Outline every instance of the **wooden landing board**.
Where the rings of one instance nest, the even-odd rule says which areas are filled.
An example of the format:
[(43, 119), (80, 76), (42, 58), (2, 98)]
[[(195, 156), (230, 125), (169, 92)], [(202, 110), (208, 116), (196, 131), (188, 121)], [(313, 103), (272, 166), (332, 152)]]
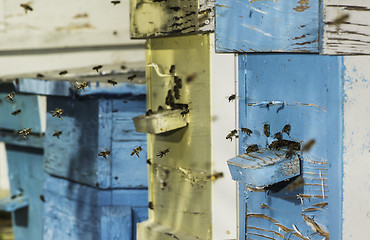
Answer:
[(214, 30), (214, 18), (213, 1), (209, 0), (144, 0), (131, 0), (130, 3), (131, 17), (130, 21), (131, 25), (131, 38), (145, 38), (163, 36), (170, 36), (201, 32), (209, 32)]
[(324, 24), (323, 40), (322, 53), (330, 55), (345, 55), (366, 54), (370, 54), (370, 2), (366, 0), (323, 0)]

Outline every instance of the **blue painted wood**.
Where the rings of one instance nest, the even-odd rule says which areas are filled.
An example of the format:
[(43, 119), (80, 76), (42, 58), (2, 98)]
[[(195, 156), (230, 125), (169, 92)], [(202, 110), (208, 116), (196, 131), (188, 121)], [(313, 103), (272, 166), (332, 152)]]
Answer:
[(0, 199), (0, 211), (13, 212), (19, 209), (27, 207), (29, 205), (28, 200), (28, 198), (24, 196), (17, 196), (11, 197), (13, 196), (10, 196)]
[(28, 207), (18, 209), (12, 213), (12, 220), (15, 238), (17, 240), (42, 239), (42, 225), (43, 203), (40, 198), (43, 193), (43, 185), (46, 175), (43, 170), (43, 154), (42, 149), (31, 148), (7, 144), (6, 147), (8, 166), (9, 170), (10, 188), (11, 195), (19, 196), (19, 194), (23, 194), (21, 197), (28, 199)]
[(216, 52), (318, 52), (319, 28), (319, 0), (303, 1), (277, 1), (273, 0), (259, 1), (216, 0), (216, 25), (215, 29), (216, 41)]
[(132, 211), (130, 207), (114, 206), (105, 206), (107, 207), (102, 207), (101, 212), (100, 227), (101, 239), (108, 240), (132, 240)]
[[(16, 93), (14, 98), (14, 102), (9, 101), (4, 98), (9, 94), (7, 93), (0, 93), (0, 115), (1, 113), (0, 122), (0, 128), (10, 130), (14, 130), (18, 131), (27, 128), (31, 128), (33, 133), (41, 133), (41, 122), (40, 115), (38, 109), (38, 97), (35, 95), (28, 95)], [(21, 109), (22, 112), (17, 115), (12, 115), (11, 113), (19, 109)]]
[[(146, 220), (148, 216), (147, 201), (147, 190), (141, 189), (98, 189), (59, 178), (48, 176), (45, 185), (45, 207), (43, 221), (44, 219), (44, 240), (81, 239), (87, 240), (124, 239), (136, 239), (136, 232), (135, 227), (138, 221), (142, 221)], [(114, 238), (114, 236), (126, 236), (127, 231), (131, 234), (132, 238)]]
[(228, 160), (228, 164), (233, 180), (240, 182), (244, 182), (249, 185), (255, 187), (264, 187), (284, 181), (297, 176), (300, 174), (300, 159), (296, 156), (289, 158), (284, 158), (287, 152), (286, 150), (274, 151), (267, 149), (262, 149), (257, 152), (239, 155), (236, 157)]
[[(339, 90), (342, 75), (341, 64), (341, 57), (333, 57), (314, 55), (303, 55), (253, 54), (253, 55), (239, 55), (240, 103), (240, 127), (246, 127), (254, 131), (250, 137), (240, 132), (240, 149), (245, 149), (246, 145), (257, 144), (263, 148), (272, 140), (263, 135), (263, 124), (270, 124), (272, 135), (280, 131), (287, 124), (291, 125), (290, 136), (283, 132), (283, 139), (307, 142), (313, 138), (317, 142), (310, 151), (301, 154), (301, 176), (293, 181), (288, 181), (263, 189), (258, 189), (248, 185), (245, 192), (247, 208), (246, 213), (246, 237), (253, 239), (267, 239), (261, 235), (273, 238), (278, 238), (279, 234), (288, 238), (296, 239), (298, 234), (294, 229), (293, 224), (305, 236), (309, 236), (311, 240), (324, 238), (318, 234), (315, 234), (305, 221), (302, 214), (311, 218), (326, 231), (338, 224), (329, 225), (329, 219), (334, 218), (329, 214), (335, 211), (341, 211), (337, 203), (329, 206), (335, 208), (329, 212), (327, 206), (316, 205), (338, 201), (340, 178), (340, 173), (333, 174), (333, 171), (340, 170), (341, 160), (338, 154), (340, 150), (339, 143), (334, 143), (332, 138), (338, 137), (339, 130), (338, 117), (332, 126), (331, 121), (340, 114), (339, 108), (342, 97)], [(241, 198), (240, 206), (245, 203)], [(284, 227), (290, 229), (284, 233)], [(331, 149), (328, 153), (329, 145)]]
[[(60, 107), (64, 110), (63, 119), (52, 117), (50, 112), (47, 117), (47, 129), (45, 137), (45, 171), (50, 174), (93, 186), (101, 188), (147, 188), (146, 143), (146, 134), (136, 133), (133, 122), (131, 117), (144, 113), (146, 109), (146, 104), (143, 96), (129, 97), (106, 99), (101, 97), (70, 99), (72, 98), (48, 97), (48, 112)], [(130, 155), (133, 149), (141, 145), (143, 149), (139, 158)], [(111, 155), (105, 159), (97, 154), (103, 149), (111, 151)], [(55, 130), (64, 132), (59, 139), (52, 136)]]

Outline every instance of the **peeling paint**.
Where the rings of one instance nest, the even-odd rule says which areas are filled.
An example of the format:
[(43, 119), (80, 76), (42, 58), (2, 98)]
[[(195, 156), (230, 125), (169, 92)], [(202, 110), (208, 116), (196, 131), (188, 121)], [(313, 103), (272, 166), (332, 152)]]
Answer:
[(298, 12), (303, 12), (308, 9), (310, 8), (309, 5), (309, 0), (299, 0), (298, 4), (300, 4), (295, 8), (293, 9)]

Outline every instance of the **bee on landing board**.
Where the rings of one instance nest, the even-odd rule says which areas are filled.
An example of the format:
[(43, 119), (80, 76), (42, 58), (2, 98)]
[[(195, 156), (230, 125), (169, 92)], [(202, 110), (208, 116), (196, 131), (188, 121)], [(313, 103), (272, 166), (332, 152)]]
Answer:
[(131, 157), (132, 156), (135, 154), (138, 156), (136, 157), (141, 157), (139, 156), (139, 152), (140, 152), (143, 150), (140, 145), (139, 147), (137, 147), (134, 149), (133, 150), (131, 153)]
[(241, 128), (241, 131), (249, 136), (252, 136), (250, 135), (254, 132), (253, 131), (247, 128)]
[(28, 139), (28, 134), (29, 136), (31, 132), (31, 128), (25, 128), (27, 129), (21, 130), (17, 133), (20, 135), (23, 135), (25, 139)]
[(59, 109), (61, 108), (57, 109), (54, 111), (52, 111), (52, 115), (53, 117), (57, 117), (61, 119), (62, 119), (61, 115), (63, 114), (63, 109)]
[(161, 158), (166, 155), (168, 155), (166, 154), (170, 152), (169, 148), (166, 149), (162, 150), (157, 153), (157, 156)]
[(97, 155), (100, 156), (101, 156), (105, 158), (106, 159), (108, 158), (106, 157), (111, 155), (111, 152), (102, 148), (100, 149), (104, 150)]

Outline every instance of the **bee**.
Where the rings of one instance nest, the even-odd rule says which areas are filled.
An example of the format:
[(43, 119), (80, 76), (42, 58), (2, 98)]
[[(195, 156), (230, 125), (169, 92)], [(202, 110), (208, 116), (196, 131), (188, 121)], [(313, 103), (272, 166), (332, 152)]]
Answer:
[(61, 76), (65, 75), (69, 72), (66, 70), (62, 70), (64, 71), (60, 71), (59, 74)]
[(172, 106), (176, 103), (174, 102), (175, 100), (172, 94), (172, 90), (168, 90), (168, 93), (165, 100), (165, 104), (171, 106)]
[(27, 11), (33, 11), (33, 8), (28, 4), (30, 3), (24, 3), (19, 5), (24, 9), (26, 14), (29, 12)]
[(228, 101), (230, 102), (236, 99), (236, 94), (232, 94), (232, 95), (228, 97)]
[(54, 134), (51, 136), (56, 137), (59, 139), (60, 135), (62, 135), (62, 131), (54, 131)]
[(162, 181), (160, 186), (161, 190), (164, 190), (167, 186), (167, 182)]
[(190, 110), (188, 109), (183, 110), (181, 113), (180, 113), (182, 117), (185, 117), (186, 114), (189, 114)]
[(252, 136), (250, 135), (254, 132), (253, 131), (247, 128), (241, 128), (241, 130), (242, 132), (247, 134), (248, 136)]
[(63, 114), (63, 109), (58, 108), (60, 109), (55, 110), (52, 114), (53, 117), (57, 117), (61, 119), (62, 119), (61, 114)]
[(285, 132), (289, 137), (290, 135), (289, 136), (291, 129), (291, 125), (289, 124), (287, 124), (283, 127), (282, 132)]
[(279, 132), (274, 134), (274, 138), (280, 140), (282, 139), (282, 134), (283, 133)]
[(160, 112), (164, 110), (165, 109), (161, 106), (158, 106), (158, 112)]
[(96, 70), (96, 72), (100, 72), (98, 71), (104, 66), (100, 65), (96, 65), (98, 66), (94, 66), (92, 69), (92, 70)]
[(111, 1), (111, 2), (114, 6), (118, 4), (120, 4), (121, 1)]
[(78, 83), (77, 90), (78, 90), (82, 89), (85, 93), (85, 88), (89, 87), (88, 86), (88, 82), (83, 82), (79, 84)]
[(171, 65), (169, 72), (170, 74), (174, 74), (175, 72), (175, 65)]
[(180, 90), (182, 87), (182, 79), (176, 76), (174, 77), (174, 81), (176, 85), (176, 87), (177, 85)]
[(313, 138), (312, 140), (310, 140), (302, 146), (302, 152), (306, 152), (310, 150), (316, 142)]
[(189, 83), (193, 81), (197, 76), (197, 74), (195, 73), (191, 73), (193, 74), (188, 75), (186, 79), (186, 82)]
[(39, 196), (41, 201), (44, 202), (45, 202), (45, 198), (44, 195), (41, 195)]
[(263, 131), (266, 137), (269, 137), (270, 135), (270, 125), (268, 124), (264, 124), (264, 126)]
[(248, 146), (246, 149), (246, 153), (248, 153), (255, 152), (259, 150), (259, 148), (257, 144), (255, 144)]
[(150, 159), (147, 159), (146, 162), (148, 165), (151, 165), (152, 163)]
[(25, 139), (28, 139), (28, 137), (26, 136), (30, 135), (31, 132), (31, 128), (27, 128), (23, 130), (21, 130), (17, 133), (20, 135), (23, 135)]
[(106, 81), (114, 86), (118, 84), (116, 81), (110, 79), (108, 80)]
[(166, 155), (167, 155), (168, 152), (170, 152), (169, 148), (162, 150), (157, 153), (157, 157), (163, 158), (162, 157)]
[(124, 70), (127, 68), (125, 65), (121, 65), (121, 69)]
[(279, 150), (283, 148), (294, 149), (292, 150), (299, 151), (301, 148), (301, 146), (299, 142), (292, 141), (288, 140), (279, 140), (272, 142), (268, 147), (271, 149), (275, 150)]
[(326, 24), (337, 25), (335, 26), (340, 27), (338, 26), (344, 23), (349, 19), (350, 15), (348, 14), (342, 14), (338, 16), (332, 21), (334, 22), (330, 22)]
[(237, 130), (235, 129), (231, 131), (226, 137), (226, 139), (230, 139), (230, 141), (232, 141), (232, 137), (235, 136), (236, 137)]
[(291, 158), (295, 153), (293, 149), (293, 148), (290, 147), (285, 156), (285, 158)]
[(10, 101), (13, 102), (14, 102), (13, 98), (15, 97), (15, 93), (13, 92), (11, 93), (9, 93), (5, 98), (5, 99)]
[(180, 99), (180, 91), (178, 85), (175, 85), (173, 91), (174, 89), (174, 95), (175, 99)]
[(153, 111), (150, 109), (146, 111), (146, 116), (149, 116), (153, 114)]
[(223, 177), (224, 176), (222, 172), (217, 172), (211, 175), (208, 175), (207, 178), (208, 179), (214, 180), (213, 181)]
[(100, 149), (104, 150), (97, 155), (100, 156), (101, 156), (105, 158), (106, 159), (108, 158), (106, 157), (111, 155), (111, 152), (102, 148)]
[(148, 208), (152, 210), (154, 209), (154, 205), (153, 202), (149, 201), (148, 204)]
[(138, 76), (135, 74), (130, 76), (127, 78), (131, 81), (132, 81)]
[(139, 152), (140, 152), (143, 150), (140, 145), (139, 147), (137, 147), (134, 149), (133, 150), (131, 153), (131, 157), (132, 156), (135, 154), (138, 156), (136, 157), (141, 157), (139, 156)]
[(37, 73), (36, 77), (39, 78), (43, 78), (45, 76), (43, 74), (39, 73)]
[(15, 116), (16, 115), (20, 113), (21, 113), (21, 109), (19, 109), (15, 111), (11, 113), (11, 114)]

